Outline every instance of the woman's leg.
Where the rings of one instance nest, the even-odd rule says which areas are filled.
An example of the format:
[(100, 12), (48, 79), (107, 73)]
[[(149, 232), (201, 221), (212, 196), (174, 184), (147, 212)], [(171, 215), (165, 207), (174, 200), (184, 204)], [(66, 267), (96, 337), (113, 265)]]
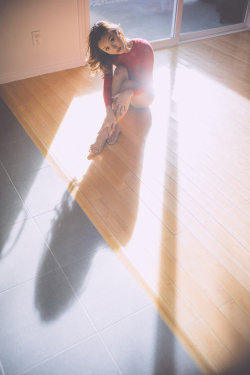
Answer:
[[(90, 146), (90, 150), (89, 151), (90, 153), (88, 157), (90, 158), (95, 155), (101, 153), (105, 146), (106, 142), (111, 145), (115, 144), (116, 143), (121, 132), (120, 127), (118, 121), (113, 132), (109, 137), (108, 129), (106, 128), (101, 128), (94, 143)], [(112, 82), (112, 96), (120, 92), (121, 87), (123, 83), (127, 80), (128, 80), (128, 74), (127, 69), (123, 66), (119, 66), (115, 69), (114, 76)]]
[(103, 149), (107, 141), (109, 136), (107, 128), (102, 128), (98, 133), (98, 134), (94, 143), (90, 146), (88, 158), (90, 159), (94, 156), (102, 152)]
[[(118, 65), (114, 71), (114, 75), (112, 81), (112, 96), (113, 96), (120, 92), (124, 90), (124, 87), (128, 81), (128, 72), (126, 68), (122, 65)], [(121, 132), (119, 121), (122, 117), (119, 117), (115, 126), (113, 133), (108, 137), (107, 142), (108, 144), (112, 145), (116, 143), (118, 139)]]
[[(91, 145), (90, 149), (90, 153), (89, 157), (100, 153), (103, 149), (106, 143), (106, 142), (111, 145), (116, 143), (119, 137), (121, 130), (119, 125), (119, 121), (125, 114), (121, 117), (117, 118), (117, 123), (113, 132), (109, 137), (107, 128), (101, 129), (96, 139), (95, 143)], [(114, 72), (114, 76), (112, 82), (112, 96), (116, 95), (116, 94), (125, 90), (132, 89), (132, 90), (136, 88), (136, 82), (128, 79), (128, 73), (127, 68), (121, 65), (118, 65)], [(144, 108), (149, 106), (152, 102), (153, 98), (153, 94), (149, 91), (141, 94), (137, 96), (133, 96), (131, 100), (131, 106), (138, 108)]]
[[(137, 84), (137, 83), (131, 80), (129, 80), (127, 68), (126, 67), (122, 65), (118, 65), (116, 69), (115, 70), (113, 79), (112, 84), (112, 96), (113, 96), (120, 92), (127, 90), (132, 90), (136, 88)], [(154, 97), (153, 92), (153, 88), (152, 90), (151, 88), (139, 95), (133, 96), (131, 99), (131, 104), (133, 107), (140, 108), (144, 108), (149, 106), (152, 102)]]
[[(121, 65), (116, 68), (113, 79), (112, 90), (112, 97), (116, 94), (125, 90), (132, 90), (136, 88), (137, 83), (133, 81), (128, 79), (128, 72), (125, 67)], [(136, 96), (133, 96), (130, 103), (133, 107), (138, 108), (145, 108), (149, 106), (152, 102), (154, 97), (153, 90), (148, 90), (148, 91)], [(108, 144), (115, 144), (121, 132), (121, 130), (118, 122), (127, 113), (124, 113), (122, 117), (117, 118), (117, 123), (115, 127), (114, 131), (107, 141)]]
[(122, 65), (118, 65), (115, 70), (114, 73), (114, 75), (112, 81), (112, 96), (113, 96), (120, 92), (124, 90), (124, 87), (122, 90), (122, 88), (125, 84), (126, 81), (128, 81), (128, 71), (126, 67)]
[(115, 126), (114, 130), (110, 136), (108, 136), (107, 141), (108, 144), (111, 145), (115, 144), (117, 141), (121, 132), (121, 129), (119, 124), (118, 122)]

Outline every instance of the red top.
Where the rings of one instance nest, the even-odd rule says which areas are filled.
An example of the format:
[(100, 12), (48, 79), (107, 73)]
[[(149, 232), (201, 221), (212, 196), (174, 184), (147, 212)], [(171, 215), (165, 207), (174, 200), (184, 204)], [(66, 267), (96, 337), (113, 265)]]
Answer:
[[(147, 88), (152, 84), (152, 77), (154, 60), (154, 56), (152, 46), (146, 41), (142, 39), (133, 39), (133, 45), (130, 51), (126, 53), (118, 55), (114, 55), (112, 64), (116, 66), (119, 65), (123, 65), (128, 69), (129, 79), (138, 82), (138, 87), (134, 91), (134, 95), (139, 95)], [(103, 93), (105, 105), (107, 106), (112, 104), (112, 96), (111, 91), (113, 74), (111, 73), (104, 77), (104, 82)]]

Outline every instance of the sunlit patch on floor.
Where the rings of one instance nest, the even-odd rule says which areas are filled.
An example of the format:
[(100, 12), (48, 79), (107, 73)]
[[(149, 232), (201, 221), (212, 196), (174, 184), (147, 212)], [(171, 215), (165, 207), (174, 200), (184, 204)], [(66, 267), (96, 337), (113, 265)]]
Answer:
[(74, 98), (72, 101), (56, 135), (50, 147), (49, 152), (66, 173), (68, 178), (80, 181), (91, 163), (91, 160), (87, 159), (89, 147), (95, 141), (96, 135), (102, 124), (105, 114), (105, 109), (102, 97), (102, 93), (98, 91), (90, 94)]

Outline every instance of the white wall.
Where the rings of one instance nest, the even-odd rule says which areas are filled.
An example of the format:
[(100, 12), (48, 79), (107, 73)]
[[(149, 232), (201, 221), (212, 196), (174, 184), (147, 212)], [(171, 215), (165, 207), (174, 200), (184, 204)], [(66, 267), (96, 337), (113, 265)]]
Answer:
[[(0, 83), (4, 83), (15, 80), (74, 67), (79, 66), (84, 64), (84, 50), (86, 50), (86, 38), (88, 31), (88, 26), (84, 20), (87, 10), (87, 2), (84, 0), (0, 0)], [(31, 32), (35, 30), (40, 30), (41, 39), (39, 46), (33, 47)]]

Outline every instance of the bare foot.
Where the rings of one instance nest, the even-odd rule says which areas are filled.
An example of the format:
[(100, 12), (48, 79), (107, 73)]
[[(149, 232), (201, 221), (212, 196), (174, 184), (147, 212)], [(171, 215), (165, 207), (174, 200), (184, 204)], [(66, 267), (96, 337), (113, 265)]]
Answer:
[(115, 129), (111, 136), (107, 139), (107, 143), (110, 145), (112, 145), (116, 143), (121, 132), (121, 130), (119, 124), (116, 124)]
[(100, 130), (97, 136), (95, 143), (94, 143), (90, 146), (88, 159), (89, 158), (91, 158), (91, 157), (100, 153), (101, 153), (104, 147), (108, 137), (108, 128), (105, 128)]

